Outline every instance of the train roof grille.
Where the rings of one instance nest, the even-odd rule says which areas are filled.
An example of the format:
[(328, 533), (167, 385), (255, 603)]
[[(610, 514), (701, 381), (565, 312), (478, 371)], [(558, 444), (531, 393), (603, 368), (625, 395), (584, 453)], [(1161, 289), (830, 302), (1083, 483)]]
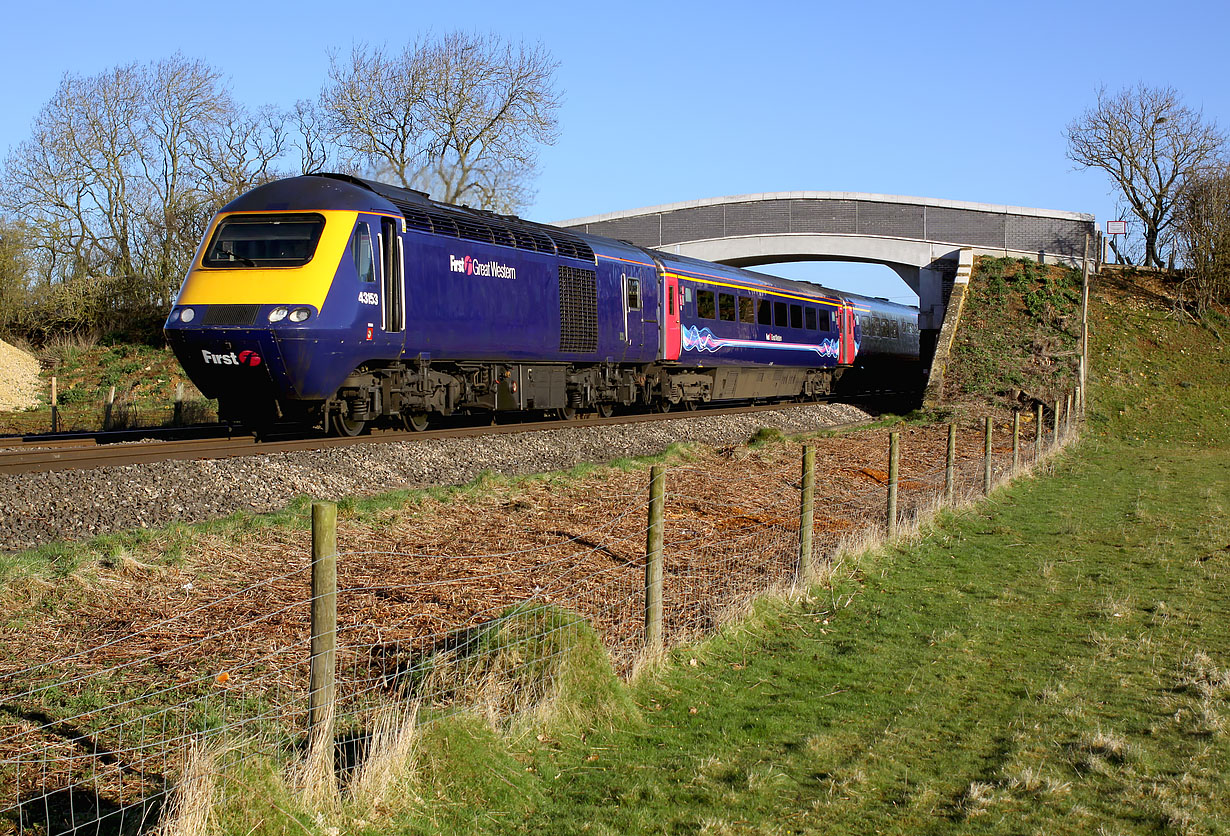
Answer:
[(353, 183), (369, 189), (392, 203), (403, 215), (408, 229), (560, 256), (576, 259), (593, 264), (596, 260), (593, 250), (585, 241), (562, 230), (524, 220), (515, 216), (498, 214), (487, 210), (458, 207), (431, 201), (427, 193), (346, 175), (322, 174), (324, 176)]

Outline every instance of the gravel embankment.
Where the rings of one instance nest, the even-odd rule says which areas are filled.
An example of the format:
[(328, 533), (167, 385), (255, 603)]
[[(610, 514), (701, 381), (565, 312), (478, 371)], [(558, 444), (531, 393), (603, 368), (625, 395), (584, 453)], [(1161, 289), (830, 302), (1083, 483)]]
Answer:
[(486, 470), (514, 476), (558, 470), (584, 462), (601, 462), (625, 456), (655, 454), (675, 442), (700, 442), (718, 445), (743, 443), (760, 427), (775, 427), (789, 434), (869, 419), (864, 411), (846, 404), (818, 404), (740, 415), (692, 416), (675, 420), (604, 427), (562, 427), (558, 430), (390, 444), (364, 444), (318, 451), (271, 454), (230, 459), (136, 465), (92, 470), (0, 476), (0, 551), (14, 551), (63, 540), (81, 540), (97, 534), (217, 518), (240, 510), (267, 511), (278, 510), (300, 494), (333, 499), (412, 487), (464, 484)]
[(42, 388), (42, 383), (38, 373), (40, 369), (38, 359), (0, 339), (0, 411), (12, 411), (25, 409), (37, 405)]

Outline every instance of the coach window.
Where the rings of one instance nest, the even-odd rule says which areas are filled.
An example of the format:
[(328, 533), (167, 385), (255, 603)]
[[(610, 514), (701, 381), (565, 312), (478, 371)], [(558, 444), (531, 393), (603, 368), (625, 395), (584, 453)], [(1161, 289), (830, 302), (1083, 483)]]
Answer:
[(739, 321), (746, 323), (754, 323), (755, 319), (754, 308), (755, 310), (754, 301), (749, 297), (740, 295), (738, 298), (739, 314)]
[(697, 302), (697, 313), (700, 318), (711, 319), (716, 318), (715, 292), (706, 290), (698, 290), (696, 294)]
[(790, 307), (790, 328), (801, 329), (803, 326), (803, 309), (801, 305), (793, 304)]
[(826, 310), (818, 310), (818, 330), (826, 332), (832, 330), (830, 322), (830, 312)]
[(899, 336), (898, 322), (894, 321), (890, 321), (891, 330), (890, 335), (893, 339), (897, 339)]
[(817, 310), (810, 306), (805, 309), (806, 328), (809, 330), (817, 330)]
[(772, 303), (766, 299), (759, 302), (758, 315), (757, 321), (761, 325), (772, 325)]
[(633, 277), (626, 277), (627, 291), (627, 305), (629, 311), (641, 310), (640, 282), (639, 278)]
[(788, 327), (788, 305), (784, 302), (774, 302), (774, 323), (775, 327)]
[(735, 298), (733, 294), (719, 293), (718, 297), (719, 309), (719, 318), (724, 321), (735, 321), (736, 317), (736, 311)]
[(371, 239), (368, 227), (365, 222), (360, 221), (357, 225), (351, 240), (352, 257), (360, 280), (366, 282), (375, 282), (374, 262)]

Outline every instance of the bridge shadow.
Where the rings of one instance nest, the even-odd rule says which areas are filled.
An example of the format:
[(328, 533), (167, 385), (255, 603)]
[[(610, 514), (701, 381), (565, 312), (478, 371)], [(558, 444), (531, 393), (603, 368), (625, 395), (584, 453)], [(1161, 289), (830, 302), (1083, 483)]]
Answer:
[[(54, 761), (49, 756), (41, 760), (34, 756), (21, 762), (40, 773), (35, 785), (19, 793), (17, 805), (0, 815), (0, 821), (7, 820), (16, 833), (36, 833), (40, 836), (61, 836), (89, 832), (98, 836), (136, 836), (152, 831), (157, 823), (168, 793), (168, 784), (162, 775), (144, 771), (122, 761), (120, 757), (77, 726), (51, 717), (44, 711), (3, 704), (0, 712), (36, 725), (42, 734), (71, 744), (76, 754)], [(99, 789), (100, 780), (115, 781), (118, 777), (118, 789), (113, 793)], [(14, 778), (20, 785), (26, 783), (19, 772)], [(80, 764), (77, 769), (64, 766), (65, 762)], [(125, 785), (132, 791), (126, 794)]]
[(27, 794), (8, 817), (16, 832), (41, 834), (39, 836), (71, 836), (88, 833), (98, 836), (141, 836), (155, 829), (165, 802), (166, 791), (127, 803), (108, 798), (90, 788), (76, 784), (52, 790), (39, 789)]

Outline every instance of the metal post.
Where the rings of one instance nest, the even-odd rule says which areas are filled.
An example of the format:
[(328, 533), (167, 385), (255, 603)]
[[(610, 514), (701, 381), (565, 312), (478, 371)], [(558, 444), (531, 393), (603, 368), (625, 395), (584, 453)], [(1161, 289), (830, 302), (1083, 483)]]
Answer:
[(899, 454), (899, 432), (891, 432), (889, 438), (889, 476), (886, 514), (887, 536), (890, 540), (896, 536), (897, 526), (897, 505)]
[(662, 597), (663, 577), (664, 495), (664, 474), (661, 466), (653, 466), (651, 473), (646, 552), (645, 599), (645, 646), (653, 651), (661, 651), (663, 644), (663, 601)]
[(1079, 385), (1080, 389), (1084, 390), (1086, 383), (1086, 378), (1089, 350), (1088, 314), (1089, 292), (1089, 254), (1090, 236), (1086, 233), (1085, 240), (1084, 256), (1082, 264), (1082, 290), (1081, 323)]
[(799, 571), (802, 579), (811, 580), (816, 577), (813, 548), (814, 512), (815, 451), (813, 446), (805, 445), (803, 449), (799, 541)]
[(1042, 403), (1037, 403), (1035, 413), (1035, 430), (1034, 453), (1034, 460), (1035, 464), (1040, 460), (1042, 452), (1044, 412)]
[(309, 723), (312, 740), (328, 741), (332, 746), (336, 672), (337, 580), (336, 567), (336, 507), (335, 503), (321, 502), (312, 504), (311, 650), (309, 698)]
[(948, 506), (953, 506), (955, 497), (955, 469), (956, 447), (956, 425), (951, 422), (948, 426), (948, 438), (945, 479), (945, 501)]
[(51, 432), (55, 433), (59, 431), (58, 411), (58, 403), (57, 380), (57, 376), (52, 376), (51, 381)]
[(1018, 470), (1020, 466), (1020, 413), (1015, 411), (1013, 412), (1012, 432), (1012, 473), (1015, 474)]
[(113, 417), (114, 403), (116, 390), (116, 386), (111, 386), (107, 398), (105, 406), (103, 426), (103, 431), (111, 431), (113, 424)]
[(991, 490), (993, 473), (992, 470), (992, 444), (993, 422), (992, 417), (988, 416), (985, 419), (984, 460), (984, 493), (989, 494)]

